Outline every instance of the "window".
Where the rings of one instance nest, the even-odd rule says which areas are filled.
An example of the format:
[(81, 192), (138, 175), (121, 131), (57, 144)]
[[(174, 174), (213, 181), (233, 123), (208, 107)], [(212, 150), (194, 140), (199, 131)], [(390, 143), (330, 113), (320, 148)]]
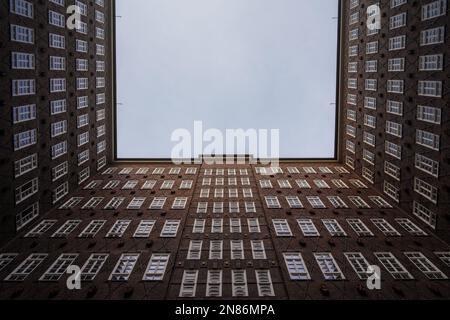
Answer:
[(52, 236), (52, 238), (66, 238), (80, 225), (82, 221), (80, 220), (67, 220)]
[(120, 184), (120, 180), (111, 180), (110, 182), (109, 180), (103, 188), (105, 190), (112, 190), (116, 188)]
[(254, 202), (245, 202), (245, 207), (246, 213), (256, 213), (256, 206)]
[(390, 30), (396, 29), (401, 27), (406, 26), (407, 20), (407, 16), (406, 12), (403, 12), (390, 18)]
[(441, 98), (442, 96), (442, 81), (419, 81), (418, 86), (418, 95), (420, 96)]
[(334, 179), (333, 181), (332, 179), (332, 183), (337, 187), (335, 188), (342, 189), (347, 189), (349, 188), (347, 184), (342, 180), (338, 179)]
[(407, 3), (407, 0), (390, 0), (390, 7), (393, 8), (397, 7), (403, 4)]
[(42, 236), (52, 228), (57, 222), (57, 220), (44, 220), (37, 225), (29, 232), (23, 237), (27, 238), (37, 238)]
[(279, 187), (282, 189), (291, 189), (292, 187), (289, 181), (287, 180), (278, 180)]
[(187, 256), (187, 260), (200, 260), (201, 258), (203, 242), (202, 240), (191, 240), (190, 243), (188, 252)]
[[(375, 135), (374, 135), (370, 133), (365, 131), (363, 135), (363, 139), (364, 143), (365, 143), (370, 146), (375, 147), (376, 145), (376, 139)], [(375, 157), (371, 157), (371, 159), (375, 160)]]
[(416, 142), (417, 144), (433, 150), (438, 151), (440, 150), (440, 136), (427, 131), (419, 130), (420, 129), (416, 130)]
[(181, 222), (180, 220), (166, 220), (166, 221), (160, 235), (161, 238), (175, 238), (177, 235), (179, 226)]
[(400, 50), (405, 48), (406, 44), (406, 37), (407, 36), (404, 35), (395, 37), (389, 39), (389, 51)]
[(180, 210), (185, 209), (187, 202), (188, 198), (186, 197), (178, 197), (176, 198), (175, 198), (173, 203), (172, 205), (172, 209), (175, 210)]
[[(61, 49), (65, 49), (65, 37), (61, 35), (50, 33), (49, 36), (49, 47), (52, 48)], [(86, 45), (87, 47), (87, 42)]]
[(47, 258), (48, 254), (41, 254), (33, 254), (29, 255), (26, 259), (5, 278), (5, 281), (18, 282), (25, 281), (28, 276)]
[(131, 223), (131, 220), (118, 220), (109, 231), (106, 236), (106, 238), (119, 238), (123, 237), (124, 234), (128, 228)]
[[(367, 43), (366, 48), (366, 54), (373, 54), (378, 52), (378, 41), (373, 41), (375, 42), (371, 42)], [(357, 56), (357, 51), (356, 54)]]
[(34, 42), (34, 29), (29, 28), (21, 26), (11, 24), (10, 28), (11, 30), (11, 41), (19, 42), (22, 43), (33, 44)]
[(391, 72), (399, 72), (404, 71), (405, 65), (405, 58), (394, 58), (388, 60), (388, 71)]
[(0, 272), (4, 270), (18, 255), (19, 254), (10, 254), (6, 253), (4, 254), (0, 254)]
[(192, 188), (193, 182), (192, 180), (186, 180), (181, 182), (180, 189), (183, 190), (183, 189), (188, 190)]
[(288, 203), (291, 209), (300, 209), (304, 208), (304, 207), (298, 196), (286, 196), (286, 200)]
[(273, 188), (272, 184), (270, 180), (260, 180), (260, 185), (262, 189), (269, 189)]
[(207, 280), (206, 295), (208, 297), (221, 297), (222, 295), (222, 278), (223, 274), (222, 270), (208, 270)]
[(439, 162), (436, 161), (424, 156), (420, 154), (416, 154), (415, 157), (415, 167), (420, 170), (431, 175), (432, 176), (438, 178), (439, 176), (439, 166), (440, 168)]
[(196, 293), (198, 276), (199, 271), (197, 270), (185, 270), (183, 274), (183, 276), (180, 289), (179, 297), (184, 298), (190, 298), (195, 297)]
[(346, 237), (347, 235), (343, 228), (340, 225), (335, 219), (326, 219), (322, 220), (322, 222), (332, 237)]
[(15, 177), (17, 178), (25, 174), (34, 170), (38, 167), (38, 158), (37, 154), (33, 154), (29, 156), (24, 158), (17, 161), (15, 161), (14, 166)]
[(51, 115), (61, 114), (62, 113), (66, 112), (67, 108), (66, 100), (56, 100), (50, 102)]
[(223, 258), (223, 241), (219, 240), (212, 240), (211, 242), (210, 240), (209, 259), (210, 260), (222, 260)]
[(33, 79), (21, 79), (19, 80), (12, 80), (12, 96), (25, 96), (34, 95), (35, 93), (36, 87), (35, 80)]
[(273, 196), (266, 196), (265, 198), (266, 204), (269, 209), (281, 209), (281, 206), (279, 201), (277, 197)]
[(387, 92), (392, 93), (404, 94), (404, 81), (402, 80), (388, 80), (387, 83)]
[(130, 202), (127, 207), (128, 210), (139, 210), (145, 202), (146, 198), (142, 197), (134, 197)]
[(51, 124), (51, 136), (52, 138), (65, 134), (67, 131), (67, 122), (65, 119), (64, 121), (56, 122)]
[(143, 278), (143, 281), (163, 281), (164, 277), (169, 261), (170, 257), (170, 253), (158, 253), (152, 255), (150, 260)]
[(165, 182), (164, 180), (161, 186), (161, 190), (170, 190), (172, 189), (174, 184), (175, 184), (175, 181), (173, 180), (166, 180)]
[(423, 253), (419, 252), (404, 252), (405, 256), (430, 280), (439, 280), (448, 279), (448, 277), (429, 260)]
[(33, 18), (34, 14), (33, 9), (34, 7), (32, 3), (28, 1), (22, 0), (10, 0), (10, 12), (18, 15), (30, 18)]
[(30, 198), (38, 192), (39, 186), (38, 178), (35, 178), (30, 181), (16, 188), (15, 193), (15, 204), (19, 204)]
[(450, 267), (450, 252), (435, 252), (436, 256), (448, 267)]
[(252, 255), (254, 260), (266, 260), (267, 258), (267, 254), (266, 256), (264, 241), (262, 240), (252, 240), (251, 243), (252, 251)]
[(109, 254), (101, 254), (95, 253), (90, 255), (90, 256), (86, 262), (81, 269), (81, 275), (80, 277), (82, 281), (93, 281), (102, 268), (109, 256)]
[(311, 278), (301, 253), (296, 253), (283, 253), (284, 260), (291, 279), (293, 281), (301, 281), (310, 280)]
[(377, 99), (372, 97), (365, 97), (364, 102), (364, 107), (368, 109), (375, 110), (377, 109)]
[(243, 260), (245, 259), (244, 252), (244, 245), (242, 240), (232, 240), (230, 241), (231, 255), (231, 259), (234, 260)]
[(231, 271), (232, 279), (232, 296), (235, 297), (247, 297), (248, 295), (247, 277), (246, 270), (233, 270)]
[(376, 60), (368, 60), (370, 61), (366, 61), (366, 67), (365, 69), (366, 73), (370, 73), (377, 72), (378, 68), (378, 61)]
[(32, 221), (39, 216), (39, 203), (35, 203), (30, 206), (16, 215), (16, 226), (18, 231), (20, 230)]
[(260, 297), (271, 297), (275, 296), (271, 277), (270, 270), (255, 270), (256, 278), (257, 283), (258, 293)]
[(61, 277), (65, 274), (67, 269), (71, 266), (78, 256), (78, 254), (63, 254), (58, 257), (58, 258), (49, 268), (43, 275), (39, 280), (40, 281), (55, 282), (59, 281)]
[(314, 180), (314, 182), (317, 187), (317, 188), (322, 189), (330, 189), (330, 186), (323, 180)]
[(49, 10), (48, 15), (48, 23), (51, 25), (63, 28), (65, 27), (65, 18), (63, 14), (60, 14), (56, 12)]
[(213, 213), (217, 214), (225, 212), (224, 211), (224, 206), (223, 202), (214, 202), (213, 205)]
[(400, 202), (400, 189), (398, 188), (386, 181), (384, 181), (383, 189), (384, 193), (392, 199), (397, 202)]
[(345, 280), (345, 277), (341, 271), (334, 258), (331, 253), (314, 253), (314, 256), (324, 276), (325, 280)]
[(378, 252), (373, 254), (375, 255), (375, 256), (391, 275), (394, 279), (399, 280), (410, 280), (414, 279), (413, 277), (406, 269), (397, 259), (392, 253), (388, 252)]
[(362, 174), (363, 178), (364, 178), (368, 181), (373, 184), (374, 182), (375, 173), (370, 169), (366, 167), (363, 167), (362, 170)]
[(193, 229), (192, 233), (197, 234), (199, 234), (204, 233), (206, 222), (204, 219), (195, 219), (193, 227)]
[(366, 259), (362, 254), (363, 253), (356, 252), (354, 253), (344, 253), (345, 256), (349, 263), (352, 267), (355, 272), (361, 280), (365, 280), (368, 279), (369, 274), (368, 273), (369, 267), (370, 265)]
[(369, 199), (380, 208), (392, 208), (392, 206), (385, 200), (381, 197), (379, 196), (369, 196)]
[(440, 108), (431, 107), (427, 106), (423, 106), (419, 105), (417, 108), (417, 118), (418, 120), (430, 123), (437, 124), (441, 124), (442, 115), (440, 114), (442, 113)]
[(401, 160), (402, 156), (402, 147), (389, 141), (386, 141), (385, 144), (385, 152), (389, 155), (400, 160)]
[(133, 238), (148, 238), (150, 235), (156, 223), (156, 221), (154, 220), (142, 220), (139, 224), (139, 225), (135, 231)]
[(320, 234), (316, 227), (311, 219), (298, 219), (297, 221), (300, 228), (302, 232), (305, 237), (320, 237)]
[(364, 117), (364, 125), (370, 128), (376, 128), (376, 118), (367, 114), (365, 114)]
[(372, 223), (386, 236), (396, 237), (400, 237), (401, 235), (391, 224), (384, 219), (371, 219)]
[(442, 71), (443, 69), (444, 59), (443, 54), (436, 54), (432, 55), (420, 56), (419, 61), (419, 71)]
[(66, 79), (62, 78), (53, 78), (55, 79), (50, 79), (50, 93), (54, 93), (65, 92), (66, 90)]
[(401, 102), (389, 100), (387, 102), (386, 109), (387, 113), (388, 113), (401, 116), (403, 115), (403, 103)]
[(51, 149), (51, 155), (53, 160), (54, 160), (66, 154), (67, 152), (67, 141), (64, 141), (62, 142), (52, 146)]
[(11, 61), (12, 59), (11, 68), (14, 69), (26, 69), (31, 70), (35, 69), (35, 58), (34, 54), (25, 53), (17, 52), (12, 52), (11, 55)]
[(437, 0), (439, 1), (434, 1), (428, 4), (422, 6), (422, 21), (423, 21), (435, 18), (446, 14), (447, 8), (447, 0)]
[(99, 232), (106, 222), (105, 220), (93, 220), (95, 221), (91, 221), (89, 225), (83, 230), (79, 236), (79, 238), (94, 238), (98, 232)]
[(399, 218), (394, 220), (408, 232), (412, 235), (417, 236), (427, 236), (427, 233), (425, 232), (410, 220), (406, 218)]
[(421, 195), (432, 202), (432, 203), (437, 204), (438, 196), (438, 189), (432, 185), (418, 178), (414, 178), (414, 188), (415, 192)]
[[(384, 172), (391, 177), (398, 181), (400, 181), (401, 174), (401, 170), (400, 167), (397, 166), (390, 162), (386, 161), (385, 160)], [(390, 192), (392, 198), (393, 195), (393, 194), (394, 193)], [(396, 199), (397, 199), (397, 197), (393, 198)]]
[(107, 204), (104, 208), (106, 210), (117, 210), (124, 201), (126, 199), (123, 197), (113, 197)]
[(238, 218), (234, 218), (230, 219), (230, 233), (242, 233), (241, 220)]
[(443, 27), (439, 27), (421, 31), (420, 40), (420, 45), (423, 46), (431, 45), (436, 44), (442, 43), (444, 42), (445, 32), (445, 27), (441, 26)]
[(403, 128), (401, 124), (394, 122), (390, 121), (386, 121), (386, 133), (387, 133), (396, 137), (402, 138), (400, 137), (402, 137)]
[(155, 186), (157, 182), (158, 181), (152, 180), (147, 180), (147, 182), (146, 180), (141, 188), (143, 190), (152, 190)]
[(122, 254), (112, 272), (109, 278), (110, 281), (128, 281), (128, 280), (131, 275), (140, 255), (141, 254), (134, 254), (130, 253), (132, 254)]
[(299, 188), (302, 189), (311, 189), (311, 187), (309, 183), (305, 180), (296, 180), (296, 182)]
[(308, 195), (307, 199), (311, 206), (315, 209), (326, 209), (326, 207), (325, 205), (320, 198), (321, 197), (309, 196)]
[(290, 227), (287, 220), (283, 219), (273, 219), (272, 222), (276, 233), (278, 237), (292, 237), (293, 235), (291, 231)]
[(427, 208), (423, 205), (415, 201), (413, 203), (413, 214), (429, 226), (433, 228), (434, 230), (436, 227), (437, 219), (437, 215), (429, 209)]
[(362, 220), (358, 219), (347, 219), (347, 221), (350, 226), (356, 234), (360, 237), (373, 237), (374, 235), (370, 229), (364, 224)]
[(165, 197), (158, 197), (154, 198), (149, 208), (151, 210), (162, 210), (165, 204), (167, 198)]

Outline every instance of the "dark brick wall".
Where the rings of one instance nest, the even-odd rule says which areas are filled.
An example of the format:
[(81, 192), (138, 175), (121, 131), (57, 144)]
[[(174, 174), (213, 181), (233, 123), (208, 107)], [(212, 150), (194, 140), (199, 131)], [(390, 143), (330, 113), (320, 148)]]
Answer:
[[(196, 175), (185, 175), (185, 166), (179, 175), (169, 175), (170, 164), (137, 164), (129, 163), (116, 165), (117, 169), (114, 173), (95, 176), (92, 180), (102, 180), (101, 185), (93, 190), (81, 190), (74, 193), (73, 197), (83, 197), (83, 201), (71, 210), (52, 210), (44, 219), (57, 220), (50, 230), (36, 238), (23, 238), (33, 227), (28, 228), (0, 251), (2, 253), (19, 253), (18, 257), (0, 273), (1, 281), (31, 253), (49, 253), (48, 257), (24, 282), (16, 283), (0, 281), (0, 297), (22, 299), (178, 299), (184, 270), (200, 270), (195, 299), (206, 299), (207, 270), (223, 270), (223, 299), (238, 299), (232, 297), (231, 270), (247, 270), (249, 299), (265, 299), (258, 294), (254, 270), (270, 270), (276, 299), (436, 299), (448, 297), (450, 290), (447, 281), (429, 280), (404, 256), (404, 252), (415, 251), (421, 252), (446, 274), (450, 275), (450, 269), (433, 253), (439, 251), (449, 252), (449, 246), (433, 235), (417, 236), (411, 235), (394, 220), (408, 217), (407, 213), (396, 207), (381, 209), (370, 201), (368, 197), (381, 195), (373, 188), (356, 188), (350, 181), (359, 177), (351, 173), (337, 173), (338, 164), (298, 163), (282, 164), (283, 174), (263, 176), (256, 173), (256, 167), (252, 165), (188, 166), (198, 168)], [(74, 264), (82, 266), (91, 253), (109, 253), (109, 258), (93, 282), (84, 282), (80, 291), (70, 291), (66, 289), (66, 274), (57, 282), (41, 282), (39, 279), (61, 253), (79, 253), (78, 257)], [(394, 280), (382, 266), (382, 291), (368, 291), (364, 281), (360, 280), (344, 256), (344, 252), (361, 252), (371, 264), (380, 265), (373, 252), (392, 252), (413, 276), (415, 280)], [(171, 253), (170, 261), (163, 281), (147, 282), (141, 280), (149, 260), (153, 253)], [(301, 252), (311, 276), (311, 281), (291, 281), (283, 259), (285, 252)], [(111, 283), (108, 278), (122, 253), (140, 253), (139, 259), (128, 281)], [(331, 252), (346, 278), (342, 281), (326, 281), (312, 254), (318, 252)], [(296, 219), (312, 219), (322, 236), (316, 238), (306, 238), (299, 229)], [(105, 237), (112, 225), (119, 219), (132, 220), (131, 224), (121, 239), (112, 239)], [(401, 237), (387, 237), (370, 222), (374, 218), (384, 218), (401, 233)], [(105, 225), (94, 238), (82, 239), (77, 237), (91, 220), (107, 220)], [(52, 234), (66, 221), (78, 219), (83, 221), (66, 239), (52, 238)], [(159, 236), (166, 219), (180, 219), (181, 223), (176, 238), (164, 239)], [(149, 238), (141, 239), (133, 238), (134, 231), (141, 220), (157, 220), (156, 224)], [(361, 219), (373, 233), (374, 237), (358, 237), (346, 221), (350, 218)], [(332, 237), (322, 223), (321, 219), (336, 219), (347, 233), (348, 237)], [(277, 236), (271, 219), (287, 219), (293, 233), (292, 237), (282, 238)], [(209, 240), (224, 240), (223, 260), (208, 260)], [(245, 260), (231, 260), (229, 243), (231, 239), (244, 240)], [(263, 240), (266, 248), (267, 260), (252, 260), (250, 240)], [(187, 260), (189, 241), (195, 239), (204, 240), (201, 260)], [(306, 208), (300, 209), (290, 209), (284, 199), (286, 195), (298, 196)], [(163, 196), (168, 198), (164, 210), (148, 210), (153, 198)], [(331, 195), (340, 197), (349, 205), (348, 209), (335, 209), (327, 199)], [(261, 233), (248, 233), (246, 218), (259, 218)], [(98, 207), (92, 210), (81, 210), (91, 196), (105, 197)], [(326, 205), (327, 209), (313, 209), (306, 199), (307, 196), (319, 196)], [(140, 210), (126, 210), (127, 204), (135, 197), (145, 197), (146, 201)], [(359, 209), (349, 201), (348, 196), (360, 196), (370, 205), (371, 209)], [(210, 232), (212, 218), (224, 218), (223, 233), (215, 234)], [(207, 220), (204, 234), (192, 234), (192, 228), (195, 218)], [(122, 197), (127, 198), (117, 210), (103, 210), (112, 197)], [(279, 197), (282, 209), (269, 209), (263, 198), (268, 195)], [(240, 218), (242, 223), (242, 233), (229, 233), (229, 218)], [(185, 210), (171, 210), (173, 198), (189, 197)], [(227, 168), (248, 168), (248, 176), (228, 176)], [(212, 214), (212, 203), (223, 200), (225, 207), (224, 213)], [(228, 213), (228, 201), (240, 201), (240, 213)], [(246, 213), (242, 206), (245, 201), (253, 201), (256, 205), (256, 213)], [(225, 168), (224, 175), (205, 176), (205, 169)], [(103, 190), (103, 186), (110, 180), (121, 180), (120, 185), (113, 190)], [(159, 190), (163, 180), (175, 180), (175, 187), (171, 190)], [(295, 183), (296, 179), (307, 179), (312, 189), (299, 189)], [(154, 190), (140, 190), (145, 180), (157, 180)], [(331, 189), (318, 189), (314, 184), (315, 179), (323, 179), (330, 185)], [(197, 213), (197, 202), (208, 202), (208, 214)], [(139, 180), (137, 187), (132, 190), (122, 190), (123, 185), (130, 180)], [(332, 179), (341, 179), (348, 185), (349, 189), (338, 189), (332, 183)], [(278, 179), (288, 179), (292, 185), (292, 189), (281, 189), (278, 185)], [(179, 190), (182, 180), (194, 180), (191, 190)], [(239, 198), (228, 199), (228, 188), (239, 188)], [(259, 180), (272, 180), (273, 189), (261, 189)], [(252, 188), (254, 198), (242, 198), (242, 188)], [(214, 188), (225, 188), (224, 199), (214, 197)], [(210, 198), (200, 198), (200, 188), (211, 188)], [(215, 186), (215, 177), (225, 177), (225, 187)], [(228, 177), (237, 177), (239, 186), (228, 186)], [(155, 167), (167, 168), (162, 175), (151, 175)], [(251, 186), (241, 186), (240, 177), (249, 177)], [(318, 173), (308, 174), (301, 168), (313, 166)], [(142, 167), (151, 169), (146, 175), (137, 175), (137, 170)], [(298, 167), (301, 173), (289, 174), (286, 167)], [(205, 177), (212, 178), (212, 186), (201, 186)], [(124, 167), (134, 169), (129, 175), (119, 175)], [(328, 166), (334, 173), (319, 173), (322, 166)], [(411, 221), (418, 225), (419, 221), (411, 217)]]
[[(63, 8), (48, 1), (32, 1), (34, 8), (34, 19), (29, 18), (10, 13), (9, 1), (2, 1), (0, 5), (0, 79), (1, 83), (0, 88), (1, 103), (0, 114), (1, 123), (0, 138), (1, 153), (0, 160), (0, 198), (1, 204), (0, 243), (13, 236), (16, 231), (15, 216), (35, 202), (39, 202), (41, 214), (48, 212), (52, 207), (52, 191), (65, 181), (69, 181), (69, 190), (73, 191), (78, 188), (78, 173), (89, 165), (92, 176), (97, 170), (97, 160), (105, 155), (109, 161), (112, 153), (108, 150), (97, 156), (96, 143), (106, 138), (109, 145), (111, 134), (110, 128), (112, 104), (112, 93), (111, 81), (107, 81), (105, 89), (96, 89), (96, 76), (104, 76), (100, 73), (96, 73), (96, 43), (104, 44), (106, 53), (104, 58), (106, 65), (104, 75), (106, 79), (111, 79), (111, 32), (110, 1), (105, 1), (105, 8), (100, 7), (93, 1), (84, 1), (88, 7), (88, 15), (82, 17), (82, 21), (87, 23), (89, 32), (85, 35), (65, 28), (59, 28), (48, 24), (48, 11), (51, 10), (64, 14), (68, 5), (74, 4), (74, 0), (68, 0)], [(19, 205), (14, 204), (14, 189), (35, 177), (39, 177), (39, 192)], [(12, 107), (27, 104), (37, 104), (37, 119), (19, 124), (12, 124)], [(14, 175), (14, 162), (33, 153), (38, 153), (39, 168), (16, 179)], [(13, 79), (36, 79), (36, 95), (20, 97), (12, 97), (11, 84)], [(36, 128), (38, 132), (38, 141), (36, 145), (14, 152), (13, 143), (14, 134)], [(10, 36), (10, 24), (34, 28), (35, 40), (34, 44), (23, 44), (11, 41)], [(35, 70), (13, 70), (11, 64), (11, 55), (14, 51), (18, 52), (33, 53), (35, 57)], [(51, 122), (67, 120), (68, 124), (67, 134), (57, 138), (51, 138), (50, 133)], [(52, 182), (51, 169), (66, 160), (69, 164), (69, 174), (56, 182)], [(56, 160), (51, 159), (51, 145), (68, 140), (68, 154)], [(66, 93), (49, 93), (49, 78), (66, 78)], [(49, 58), (53, 55), (66, 57), (66, 71), (49, 71)], [(57, 115), (50, 115), (50, 100), (67, 99), (67, 112)], [(66, 40), (66, 50), (49, 48), (49, 33), (64, 35)], [(90, 144), (81, 149), (77, 148), (77, 135), (88, 130), (90, 134)], [(89, 148), (90, 161), (79, 168), (77, 161), (77, 153)], [(75, 39), (88, 41), (89, 48), (87, 54), (75, 52)], [(76, 91), (76, 77), (87, 77), (89, 81), (89, 90)], [(89, 63), (89, 72), (78, 72), (75, 68), (77, 58), (87, 59)], [(77, 130), (77, 115), (89, 113), (89, 126)], [(77, 96), (89, 96), (89, 108), (77, 110)], [(103, 123), (107, 124), (107, 134), (102, 138), (97, 138), (96, 126)], [(100, 122), (96, 122), (96, 111), (104, 106), (108, 118)], [(96, 106), (96, 93), (106, 92), (106, 103), (102, 106)], [(95, 26), (105, 28), (105, 41), (95, 37)], [(95, 20), (95, 9), (105, 13), (105, 23), (101, 24)]]
[[(355, 172), (362, 177), (363, 166), (369, 168), (374, 174), (374, 187), (383, 193), (384, 180), (399, 188), (401, 208), (412, 215), (413, 209), (413, 201), (417, 201), (437, 215), (436, 233), (447, 241), (450, 241), (448, 209), (449, 205), (450, 166), (449, 153), (449, 118), (448, 103), (450, 99), (449, 92), (449, 64), (450, 66), (448, 3), (446, 15), (421, 22), (421, 7), (433, 1), (407, 1), (407, 3), (391, 9), (389, 0), (376, 1), (360, 0), (356, 8), (350, 9), (348, 1), (343, 1), (343, 28), (342, 93), (342, 129), (340, 133), (342, 141), (341, 158), (344, 163), (348, 155), (355, 161)], [(380, 3), (382, 28), (376, 35), (366, 35), (366, 7), (376, 3)], [(420, 31), (444, 25), (446, 31), (444, 43), (420, 47)], [(443, 98), (418, 96), (418, 80), (430, 80), (443, 81)], [(419, 71), (419, 56), (444, 53), (444, 71)], [(417, 105), (437, 107), (442, 109), (442, 124), (438, 125), (417, 120)], [(438, 179), (415, 168), (415, 156), (416, 152), (439, 162), (440, 172)], [(416, 128), (440, 135), (440, 151), (434, 151), (416, 144)], [(415, 176), (439, 189), (438, 203), (434, 204), (414, 191), (414, 180)], [(385, 153), (385, 140), (387, 140), (402, 146), (402, 159), (398, 160)], [(385, 121), (392, 121), (403, 125), (403, 138), (397, 138), (386, 133)], [(389, 18), (403, 12), (407, 12), (407, 25), (390, 31)], [(406, 49), (389, 51), (389, 38), (399, 35), (406, 35)], [(388, 72), (388, 59), (405, 57), (405, 72)], [(388, 100), (403, 102), (403, 117), (386, 113), (386, 104)], [(385, 173), (383, 164), (386, 160), (401, 168), (401, 179), (397, 181)], [(387, 80), (404, 80), (404, 94), (387, 93)], [(367, 146), (363, 140), (364, 130), (376, 136), (376, 147)], [(369, 60), (378, 60), (378, 70), (374, 73), (365, 73), (365, 62)], [(364, 125), (364, 114), (375, 116), (378, 122), (375, 130)], [(378, 91), (365, 91), (365, 79), (378, 79)], [(372, 97), (377, 99), (377, 110), (364, 108), (364, 97)], [(366, 55), (367, 42), (379, 41), (378, 53)], [(375, 154), (376, 159), (373, 165), (363, 160), (363, 148)], [(353, 154), (346, 150), (345, 142), (347, 139), (355, 143), (357, 152)], [(348, 108), (357, 112), (357, 122), (347, 120), (346, 115)], [(348, 124), (357, 128), (356, 138), (348, 136), (345, 131)], [(358, 89), (348, 89), (347, 84), (349, 78), (358, 78)], [(359, 11), (359, 22), (349, 26), (349, 15)], [(358, 62), (358, 73), (348, 73), (348, 62)], [(359, 36), (357, 40), (349, 40), (349, 31), (355, 28), (359, 28)], [(358, 103), (352, 106), (347, 103), (348, 94), (356, 94)], [(358, 55), (353, 57), (349, 56), (349, 46), (357, 45), (359, 49)]]

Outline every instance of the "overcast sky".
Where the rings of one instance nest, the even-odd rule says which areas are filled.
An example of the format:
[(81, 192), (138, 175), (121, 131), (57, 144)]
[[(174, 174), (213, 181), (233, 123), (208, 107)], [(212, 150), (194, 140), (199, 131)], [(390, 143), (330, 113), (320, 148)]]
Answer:
[(205, 128), (232, 129), (280, 129), (280, 157), (325, 158), (334, 157), (335, 126), (336, 74), (337, 30), (338, 0), (117, 0), (117, 44), (118, 133), (118, 158), (170, 158), (172, 149), (171, 134), (175, 129), (182, 128), (193, 130), (193, 121), (202, 120)]

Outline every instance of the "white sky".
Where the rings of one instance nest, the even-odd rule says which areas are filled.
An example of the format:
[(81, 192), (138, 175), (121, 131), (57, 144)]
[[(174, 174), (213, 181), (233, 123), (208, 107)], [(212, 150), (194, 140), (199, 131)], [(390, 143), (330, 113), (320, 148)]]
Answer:
[(202, 120), (205, 128), (232, 129), (280, 129), (280, 156), (286, 158), (329, 158), (334, 156), (335, 133), (337, 28), (338, 4), (336, 0), (117, 0), (117, 32), (118, 158), (170, 158), (172, 148), (171, 133), (178, 128), (193, 130), (193, 121)]

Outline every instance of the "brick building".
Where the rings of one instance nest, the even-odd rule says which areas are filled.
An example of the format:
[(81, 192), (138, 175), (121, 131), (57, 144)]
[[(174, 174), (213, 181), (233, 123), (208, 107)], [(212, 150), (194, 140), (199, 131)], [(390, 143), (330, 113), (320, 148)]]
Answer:
[[(109, 1), (98, 0), (94, 2), (61, 0), (43, 1), (8, 1), (0, 3), (1, 83), (0, 87), (1, 105), (1, 130), (0, 141), (2, 149), (0, 161), (1, 190), (0, 243), (33, 222), (40, 215), (50, 210), (55, 204), (106, 165), (110, 158), (109, 144), (111, 107), (111, 81), (110, 28), (111, 18)], [(76, 30), (69, 30), (66, 26), (66, 8), (72, 4), (79, 4), (82, 24)]]
[[(381, 1), (345, 1), (343, 16), (343, 34), (342, 117), (342, 161), (374, 187), (395, 201), (405, 211), (416, 216), (441, 237), (449, 241), (449, 214), (448, 216), (450, 175), (448, 111), (449, 93), (449, 67), (450, 61), (448, 4), (446, 0), (428, 1), (385, 0)], [(366, 25), (367, 7), (378, 2), (381, 8), (381, 30), (368, 31)]]
[[(2, 152), (0, 168), (2, 176), (2, 234), (4, 244), (0, 251), (0, 299), (361, 299), (446, 299), (450, 294), (450, 254), (448, 226), (448, 134), (446, 130), (448, 94), (448, 24), (447, 1), (380, 1), (382, 29), (376, 33), (366, 34), (366, 9), (376, 1), (342, 0), (341, 25), (341, 81), (340, 158), (326, 163), (308, 162), (283, 162), (276, 169), (252, 164), (224, 165), (119, 162), (112, 159), (113, 82), (112, 7), (110, 1), (32, 1), (12, 0), (2, 4), (0, 40), (2, 48), (2, 106)], [(80, 4), (84, 25), (75, 32), (58, 26), (67, 5)], [(68, 290), (66, 269), (73, 265), (81, 267), (82, 290)], [(381, 290), (370, 291), (366, 285), (369, 265), (380, 266), (382, 279)], [(50, 47), (52, 34), (64, 36), (66, 47), (58, 49)], [(65, 109), (52, 116), (52, 102), (66, 99)], [(54, 146), (67, 140), (67, 151), (54, 159), (51, 153), (61, 149)], [(53, 132), (65, 120), (67, 131), (52, 137)], [(55, 182), (53, 174), (65, 160), (67, 165)], [(27, 55), (20, 58), (21, 69), (15, 68), (15, 52)], [(65, 70), (48, 70), (59, 62), (64, 62)], [(21, 187), (38, 178), (38, 188)], [(28, 44), (14, 40), (16, 36), (33, 39)], [(23, 159), (36, 154), (37, 162)], [(78, 45), (87, 48), (87, 52), (77, 52)], [(79, 147), (79, 138), (89, 141)], [(16, 113), (22, 121), (12, 121)], [(30, 92), (18, 97), (15, 92)], [(26, 195), (18, 203), (18, 194)]]

